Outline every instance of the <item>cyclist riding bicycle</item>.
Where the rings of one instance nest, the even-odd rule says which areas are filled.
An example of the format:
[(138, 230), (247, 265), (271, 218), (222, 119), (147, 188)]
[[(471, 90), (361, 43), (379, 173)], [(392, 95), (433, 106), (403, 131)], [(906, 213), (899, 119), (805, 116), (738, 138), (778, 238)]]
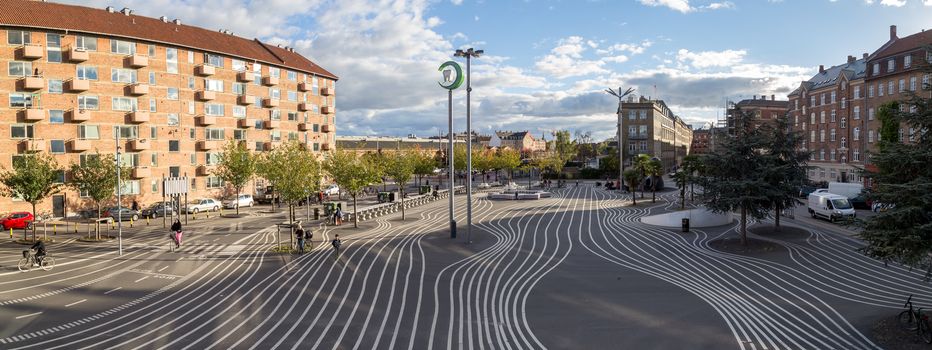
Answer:
[(42, 262), (42, 258), (46, 256), (46, 249), (43, 241), (39, 240), (32, 245), (31, 249), (36, 251), (35, 256), (36, 267), (37, 266), (41, 266)]

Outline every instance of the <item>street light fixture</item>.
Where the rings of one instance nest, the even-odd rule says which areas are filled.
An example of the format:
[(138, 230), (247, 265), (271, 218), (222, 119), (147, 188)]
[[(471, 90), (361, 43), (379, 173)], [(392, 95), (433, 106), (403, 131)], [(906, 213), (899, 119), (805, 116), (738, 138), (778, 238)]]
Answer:
[(467, 163), (467, 224), (466, 228), (467, 232), (467, 243), (472, 243), (471, 236), (471, 232), (472, 190), (472, 174), (471, 151), (472, 147), (471, 110), (470, 102), (471, 92), (470, 67), (472, 58), (478, 58), (484, 54), (484, 50), (475, 50), (469, 47), (467, 50), (457, 49), (454, 56), (466, 58), (466, 84), (467, 88), (466, 121), (467, 125), (466, 129)]
[(617, 91), (610, 88), (605, 90), (608, 93), (618, 98), (618, 107), (616, 112), (618, 120), (617, 133), (617, 141), (619, 161), (619, 188), (624, 183), (623, 172), (624, 172), (623, 149), (622, 141), (623, 125), (622, 104), (625, 97), (633, 93), (636, 90), (633, 88), (629, 88), (625, 91), (623, 93), (620, 86)]

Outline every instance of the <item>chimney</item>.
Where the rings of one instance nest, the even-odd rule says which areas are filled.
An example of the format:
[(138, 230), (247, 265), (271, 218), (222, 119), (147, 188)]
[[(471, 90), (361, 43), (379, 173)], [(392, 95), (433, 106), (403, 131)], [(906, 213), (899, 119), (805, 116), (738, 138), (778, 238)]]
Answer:
[(850, 64), (854, 63), (856, 60), (857, 59), (853, 56), (849, 55), (847, 59), (847, 63)]
[(774, 101), (775, 101), (775, 96), (773, 93), (771, 96), (771, 100)]
[(868, 58), (869, 54), (867, 53), (863, 53), (862, 56), (862, 58), (866, 60)]
[(819, 72), (820, 74), (825, 73), (824, 65), (819, 65)]
[(168, 17), (166, 16), (162, 16), (158, 18), (164, 23), (168, 23), (169, 21)]
[(180, 19), (176, 19), (172, 21), (174, 22), (173, 23), (177, 25), (181, 25), (181, 21)]
[(132, 10), (128, 8), (123, 8), (121, 11), (125, 16), (129, 16), (132, 12)]
[(753, 95), (752, 98), (752, 100), (757, 100), (757, 95)]
[(898, 39), (896, 31), (896, 25), (891, 25), (890, 28), (890, 40), (893, 40)]
[(111, 6), (107, 6), (106, 9), (107, 12), (109, 13), (113, 13), (115, 12), (115, 8)]

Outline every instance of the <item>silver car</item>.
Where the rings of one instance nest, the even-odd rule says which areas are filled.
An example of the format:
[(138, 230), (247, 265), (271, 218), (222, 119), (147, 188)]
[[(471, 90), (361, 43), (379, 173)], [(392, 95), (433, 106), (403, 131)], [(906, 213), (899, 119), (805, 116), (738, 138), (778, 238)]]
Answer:
[(233, 209), (240, 207), (252, 207), (254, 204), (254, 200), (251, 194), (240, 194), (237, 199), (232, 199), (228, 200), (223, 203), (224, 208)]
[(221, 208), (221, 203), (215, 199), (207, 198), (203, 198), (201, 199), (195, 200), (189, 203), (187, 207), (187, 213), (191, 214), (195, 213), (211, 211), (217, 211)]

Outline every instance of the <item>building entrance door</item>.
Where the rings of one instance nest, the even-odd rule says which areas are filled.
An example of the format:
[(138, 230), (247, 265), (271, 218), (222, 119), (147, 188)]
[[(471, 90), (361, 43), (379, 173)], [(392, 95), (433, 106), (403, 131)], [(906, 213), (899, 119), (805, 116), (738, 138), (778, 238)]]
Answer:
[(53, 217), (64, 217), (65, 213), (65, 199), (64, 195), (56, 195), (52, 197), (53, 203)]

